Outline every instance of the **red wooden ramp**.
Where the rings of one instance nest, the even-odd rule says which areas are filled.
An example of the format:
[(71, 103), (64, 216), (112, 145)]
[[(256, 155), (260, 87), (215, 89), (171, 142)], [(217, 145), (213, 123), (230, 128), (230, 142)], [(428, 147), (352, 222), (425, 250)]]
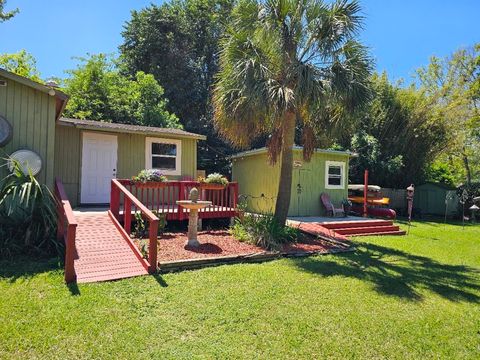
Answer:
[(74, 261), (74, 265), (77, 282), (82, 283), (111, 280), (119, 279), (148, 274), (148, 269), (140, 254), (125, 237), (107, 212), (100, 212), (96, 213), (76, 214), (77, 221), (78, 222), (75, 243), (76, 252)]

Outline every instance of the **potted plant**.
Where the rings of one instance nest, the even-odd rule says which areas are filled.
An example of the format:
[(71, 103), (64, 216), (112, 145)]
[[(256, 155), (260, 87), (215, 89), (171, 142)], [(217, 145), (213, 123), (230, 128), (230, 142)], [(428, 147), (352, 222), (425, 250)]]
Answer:
[(221, 190), (225, 188), (228, 184), (229, 182), (227, 178), (222, 175), (218, 173), (211, 173), (213, 174), (209, 174), (206, 178), (199, 178), (198, 180), (200, 183), (200, 187), (201, 189), (210, 190)]
[(159, 170), (151, 169), (145, 169), (141, 170), (137, 176), (132, 177), (132, 181), (135, 186), (140, 187), (162, 187), (166, 186), (167, 178), (166, 176), (162, 174)]

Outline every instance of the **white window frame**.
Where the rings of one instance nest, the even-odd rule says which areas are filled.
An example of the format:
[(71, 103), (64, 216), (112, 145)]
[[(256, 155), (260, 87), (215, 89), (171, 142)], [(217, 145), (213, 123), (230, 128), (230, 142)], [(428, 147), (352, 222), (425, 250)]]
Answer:
[[(325, 188), (328, 189), (344, 189), (345, 187), (345, 168), (346, 164), (345, 162), (337, 161), (326, 161), (325, 170)], [(332, 166), (340, 167), (340, 185), (330, 185), (328, 181), (329, 179), (329, 167)]]
[[(152, 143), (167, 144), (171, 144), (176, 145), (177, 149), (175, 159), (176, 159), (175, 164), (175, 170), (158, 169), (165, 175), (181, 175), (181, 154), (182, 142), (181, 140), (173, 139), (159, 138), (147, 137), (145, 142), (146, 146), (146, 150), (145, 152), (146, 156), (146, 160), (145, 164), (147, 169), (153, 169), (152, 164)], [(169, 157), (168, 155), (164, 157)]]

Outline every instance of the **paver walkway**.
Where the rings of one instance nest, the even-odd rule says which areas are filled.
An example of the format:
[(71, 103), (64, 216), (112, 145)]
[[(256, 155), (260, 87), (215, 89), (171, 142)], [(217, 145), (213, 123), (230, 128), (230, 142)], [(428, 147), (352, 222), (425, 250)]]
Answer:
[(148, 274), (147, 270), (142, 262), (126, 241), (106, 211), (94, 213), (76, 214), (78, 224), (76, 236), (76, 254), (74, 264), (75, 270), (77, 277), (77, 282), (81, 283), (112, 280)]

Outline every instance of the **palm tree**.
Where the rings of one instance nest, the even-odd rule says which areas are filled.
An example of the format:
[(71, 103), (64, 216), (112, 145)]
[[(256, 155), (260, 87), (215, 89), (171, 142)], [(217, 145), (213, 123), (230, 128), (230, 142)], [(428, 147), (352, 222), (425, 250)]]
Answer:
[(319, 128), (327, 110), (332, 108), (351, 109), (368, 97), (368, 78), (371, 68), (371, 62), (364, 47), (355, 40), (362, 23), (358, 1), (339, 0), (329, 5), (320, 0), (240, 0), (232, 12), (232, 18), (221, 45), (220, 58), (220, 68), (213, 91), (214, 119), (216, 127), (223, 136), (239, 148), (248, 147), (257, 136), (270, 134), (267, 144), (271, 164), (280, 161), (280, 178), (274, 217), (279, 223), (285, 224), (290, 202), (293, 161), (293, 148), (296, 128), (302, 129), (303, 155), (307, 162), (313, 153), (315, 144), (315, 131)]

